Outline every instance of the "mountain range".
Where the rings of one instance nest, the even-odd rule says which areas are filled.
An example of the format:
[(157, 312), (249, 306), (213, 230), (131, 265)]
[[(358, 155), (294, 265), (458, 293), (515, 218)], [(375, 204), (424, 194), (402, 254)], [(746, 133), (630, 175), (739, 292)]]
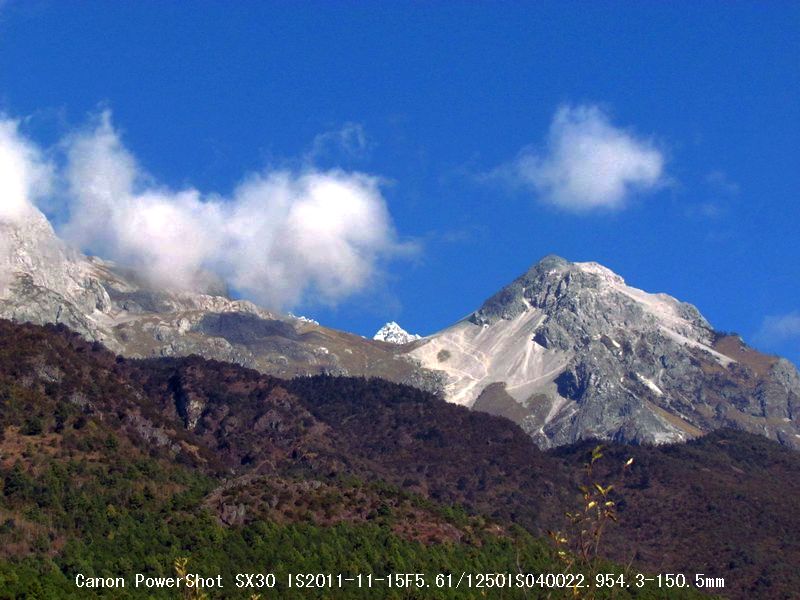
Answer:
[[(691, 582), (699, 572), (725, 581), (708, 592), (731, 598), (794, 598), (799, 584), (800, 541), (793, 533), (800, 529), (800, 454), (764, 437), (724, 428), (689, 442), (654, 446), (607, 444), (588, 481), (585, 463), (598, 453), (593, 440), (542, 452), (518, 426), (506, 419), (443, 401), (428, 392), (378, 379), (321, 376), (280, 379), (232, 364), (191, 356), (128, 360), (60, 325), (37, 326), (0, 320), (0, 598), (175, 598), (174, 590), (78, 590), (73, 583), (76, 572), (91, 575), (169, 574), (175, 556), (190, 556), (195, 572), (222, 575), (230, 584), (236, 572), (274, 572), (282, 583), (269, 596), (305, 599), (307, 591), (286, 588), (287, 573), (365, 573), (420, 572), (561, 573), (566, 568), (543, 538), (550, 529), (577, 541), (581, 526), (572, 526), (563, 513), (584, 510), (580, 485), (600, 484), (616, 507), (617, 521), (607, 523), (602, 543), (602, 564), (575, 566), (610, 573), (684, 573)], [(622, 598), (698, 598), (694, 589), (657, 589), (656, 585), (595, 596)], [(342, 598), (409, 598), (408, 590), (338, 590)], [(418, 598), (480, 597), (480, 590), (430, 590)], [(229, 585), (210, 597), (250, 597)], [(535, 590), (515, 589), (502, 597), (536, 597)], [(573, 590), (553, 590), (552, 598), (573, 597)]]
[[(69, 579), (77, 572), (113, 573), (136, 566), (161, 575), (178, 552), (190, 552), (201, 567), (231, 575), (240, 564), (271, 564), (276, 569), (351, 569), (354, 560), (373, 573), (390, 568), (517, 569), (562, 570), (558, 557), (542, 540), (548, 531), (568, 530), (563, 513), (580, 506), (587, 458), (601, 439), (607, 447), (593, 477), (611, 483), (619, 522), (605, 534), (603, 558), (650, 572), (704, 572), (726, 579), (725, 596), (790, 598), (799, 581), (792, 567), (800, 555), (796, 537), (798, 508), (800, 376), (790, 362), (750, 349), (739, 336), (715, 331), (696, 308), (666, 295), (638, 291), (606, 267), (548, 255), (466, 317), (437, 333), (420, 338), (390, 321), (371, 340), (232, 298), (211, 277), (204, 293), (158, 287), (134, 270), (80, 253), (61, 241), (42, 214), (19, 223), (0, 222), (0, 542), (0, 582), (18, 596), (71, 597)], [(312, 561), (289, 548), (322, 547)], [(211, 539), (224, 540), (225, 553), (212, 552)], [(630, 458), (634, 466), (623, 476), (618, 469)]]
[(800, 376), (790, 361), (760, 353), (746, 345), (739, 336), (716, 331), (694, 307), (664, 294), (651, 294), (627, 285), (621, 277), (597, 263), (574, 263), (552, 255), (544, 258), (461, 321), (423, 338), (406, 333), (397, 323), (387, 323), (372, 340), (319, 325), (310, 319), (283, 314), (228, 297), (223, 287), (210, 280), (205, 293), (165, 289), (154, 285), (131, 269), (79, 253), (60, 240), (45, 217), (38, 212), (20, 223), (0, 222), (0, 317), (39, 324), (60, 323), (126, 357), (137, 358), (196, 355), (239, 364), (279, 378), (323, 374), (377, 377), (432, 392), (450, 402), (512, 419), (543, 449), (596, 438), (626, 443), (662, 443), (686, 441), (724, 426), (760, 434), (792, 448), (800, 449)]

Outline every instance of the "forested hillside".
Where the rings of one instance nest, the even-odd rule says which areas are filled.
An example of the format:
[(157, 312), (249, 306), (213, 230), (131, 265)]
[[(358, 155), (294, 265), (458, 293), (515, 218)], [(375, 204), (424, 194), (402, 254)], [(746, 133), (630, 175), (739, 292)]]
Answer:
[[(211, 597), (249, 597), (232, 585), (235, 572), (276, 572), (282, 597), (329, 597), (284, 587), (289, 573), (561, 573), (566, 566), (547, 539), (546, 530), (568, 530), (564, 510), (580, 510), (584, 463), (593, 446), (577, 446), (545, 454), (512, 422), (449, 404), (418, 390), (377, 380), (325, 377), (278, 380), (241, 367), (196, 358), (129, 361), (58, 326), (41, 327), (0, 322), (0, 598), (86, 598), (93, 594), (74, 587), (74, 576), (171, 575), (175, 558), (188, 556), (194, 572), (222, 576), (229, 586), (208, 592)], [(727, 597), (790, 597), (799, 576), (789, 568), (800, 559), (798, 545), (785, 532), (800, 531), (800, 456), (767, 440), (739, 433), (721, 432), (684, 446), (608, 448), (596, 471), (600, 481), (619, 484), (611, 493), (620, 522), (609, 524), (600, 549), (612, 560), (651, 572), (701, 572), (725, 579)], [(481, 597), (482, 590), (373, 590), (348, 587), (332, 597)], [(143, 592), (129, 588), (106, 591), (106, 597), (176, 597), (176, 590)], [(675, 591), (648, 589), (617, 589), (617, 597), (677, 597)], [(521, 589), (493, 590), (493, 597), (525, 597)], [(635, 461), (622, 480), (619, 471), (630, 455)]]

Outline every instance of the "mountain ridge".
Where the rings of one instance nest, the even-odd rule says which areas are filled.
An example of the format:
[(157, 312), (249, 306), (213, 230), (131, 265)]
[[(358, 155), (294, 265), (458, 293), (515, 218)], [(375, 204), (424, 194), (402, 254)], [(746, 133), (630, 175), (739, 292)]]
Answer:
[(384, 333), (386, 341), (374, 340), (324, 327), (313, 321), (264, 309), (250, 302), (207, 293), (163, 289), (139, 278), (135, 271), (77, 252), (58, 239), (46, 218), (38, 212), (20, 224), (0, 223), (0, 317), (36, 323), (62, 322), (92, 341), (99, 341), (113, 351), (133, 358), (197, 355), (241, 365), (284, 378), (320, 374), (374, 376), (437, 393), (449, 401), (513, 419), (544, 449), (593, 437), (638, 443), (682, 442), (722, 426), (757, 432), (796, 449), (800, 448), (800, 376), (790, 362), (760, 354), (735, 337), (718, 334), (695, 307), (664, 294), (650, 294), (627, 285), (623, 278), (598, 263), (574, 263), (552, 254), (545, 257), (485, 301), (475, 312), (443, 330), (416, 340), (398, 326)]
[(393, 346), (322, 326), (315, 321), (262, 308), (247, 300), (236, 300), (218, 294), (164, 289), (139, 277), (135, 271), (94, 257), (87, 257), (59, 240), (43, 213), (36, 212), (21, 223), (0, 222), (0, 281), (0, 316), (22, 322), (65, 324), (88, 339), (101, 342), (113, 351), (135, 358), (197, 354), (213, 359), (232, 362), (282, 377), (325, 373), (381, 376), (390, 380), (414, 384), (424, 389), (437, 389), (437, 376), (426, 372), (398, 355)]
[[(513, 422), (446, 402), (416, 388), (374, 379), (322, 375), (283, 380), (235, 365), (194, 356), (128, 360), (80, 337), (63, 326), (18, 325), (0, 318), (0, 514), (0, 578), (6, 573), (3, 557), (46, 565), (46, 574), (59, 576), (66, 591), (75, 572), (127, 572), (132, 564), (149, 572), (169, 567), (177, 552), (189, 552), (215, 572), (223, 565), (234, 570), (257, 559), (238, 542), (218, 543), (240, 533), (250, 540), (264, 534), (265, 522), (320, 527), (331, 536), (343, 525), (379, 527), (424, 545), (409, 569), (422, 569), (424, 559), (448, 550), (473, 554), (507, 541), (512, 571), (520, 526), (533, 536), (567, 526), (563, 511), (582, 506), (578, 485), (585, 480), (584, 464), (597, 442), (590, 440), (544, 452)], [(733, 598), (790, 597), (798, 582), (799, 540), (785, 532), (797, 530), (800, 517), (800, 455), (761, 436), (722, 429), (684, 444), (631, 446), (608, 442), (595, 469), (598, 480), (615, 486), (610, 495), (618, 505), (619, 521), (606, 528), (603, 556), (656, 573), (702, 571), (725, 579), (725, 595)], [(386, 546), (380, 546), (378, 569), (386, 569)], [(618, 470), (631, 456), (635, 460), (622, 479)], [(278, 568), (268, 552), (260, 563)]]
[(649, 443), (684, 441), (720, 426), (730, 426), (763, 433), (792, 447), (800, 449), (800, 376), (789, 361), (757, 353), (736, 337), (717, 333), (695, 307), (665, 294), (651, 294), (627, 285), (623, 278), (598, 263), (574, 263), (550, 254), (488, 299), (478, 310), (451, 326), (418, 342), (408, 353), (428, 369), (445, 372), (445, 393), (450, 401), (513, 418), (544, 448), (591, 437)]

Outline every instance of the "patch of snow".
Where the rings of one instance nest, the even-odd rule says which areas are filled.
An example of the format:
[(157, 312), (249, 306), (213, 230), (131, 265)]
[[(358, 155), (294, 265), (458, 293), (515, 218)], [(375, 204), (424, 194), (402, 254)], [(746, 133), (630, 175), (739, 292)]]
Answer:
[(306, 317), (301, 315), (295, 315), (291, 313), (289, 313), (289, 317), (299, 321), (319, 326), (320, 324), (319, 322), (311, 318)]
[(722, 365), (726, 367), (736, 361), (733, 359), (716, 351), (708, 345), (680, 334), (675, 331), (661, 325), (662, 332), (673, 339), (686, 345), (698, 348), (708, 353)]
[(654, 382), (638, 373), (636, 373), (638, 379), (642, 383), (652, 391), (659, 396), (663, 395), (662, 391)]
[(382, 341), (395, 344), (404, 344), (420, 339), (422, 337), (416, 334), (411, 334), (404, 330), (400, 325), (393, 321), (387, 323), (377, 331), (373, 337), (374, 340)]

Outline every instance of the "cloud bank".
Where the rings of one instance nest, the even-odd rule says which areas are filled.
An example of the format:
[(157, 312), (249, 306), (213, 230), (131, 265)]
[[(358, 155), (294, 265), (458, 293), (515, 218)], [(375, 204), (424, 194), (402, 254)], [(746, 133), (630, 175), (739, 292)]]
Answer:
[[(381, 191), (381, 179), (361, 173), (336, 170), (272, 170), (246, 175), (230, 195), (206, 194), (192, 187), (175, 191), (159, 184), (143, 170), (112, 125), (110, 113), (104, 112), (87, 128), (69, 135), (60, 146), (64, 156), (58, 174), (66, 217), (59, 227), (60, 235), (86, 251), (139, 270), (153, 285), (196, 291), (206, 290), (211, 280), (220, 279), (246, 297), (273, 308), (286, 309), (303, 302), (333, 304), (366, 288), (379, 277), (383, 260), (409, 251), (410, 246), (399, 243)], [(41, 151), (21, 138), (15, 126), (6, 124), (0, 130), (0, 193), (4, 198), (0, 214), (21, 217), (46, 190), (40, 180), (53, 169), (41, 161)]]
[(53, 177), (53, 170), (37, 147), (22, 136), (19, 130), (19, 121), (0, 116), (0, 221), (17, 222), (29, 215), (34, 203), (50, 191)]
[(552, 121), (543, 152), (528, 148), (523, 150), (513, 162), (500, 168), (496, 173), (516, 185), (531, 191), (542, 201), (571, 212), (584, 212), (596, 209), (621, 209), (633, 194), (654, 189), (662, 183), (665, 158), (652, 142), (613, 125), (606, 113), (596, 105), (564, 106), (558, 109)]

